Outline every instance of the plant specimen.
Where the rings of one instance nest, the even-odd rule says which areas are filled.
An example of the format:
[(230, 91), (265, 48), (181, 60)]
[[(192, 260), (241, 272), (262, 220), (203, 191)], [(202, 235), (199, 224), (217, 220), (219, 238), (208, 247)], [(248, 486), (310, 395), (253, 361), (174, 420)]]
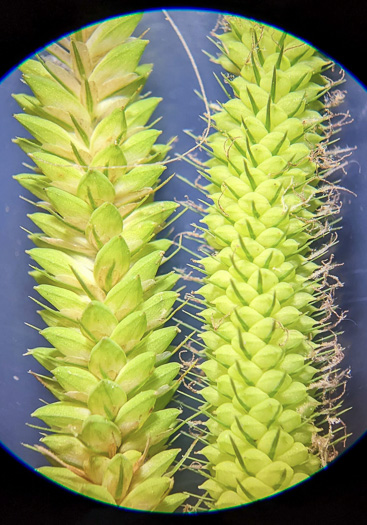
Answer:
[(344, 429), (339, 417), (341, 403), (337, 388), (345, 382), (346, 372), (337, 368), (343, 356), (334, 328), (341, 317), (334, 304), (334, 290), (341, 284), (331, 274), (334, 264), (330, 249), (336, 242), (334, 213), (338, 210), (338, 190), (328, 178), (341, 163), (336, 148), (331, 148), (337, 126), (333, 125), (331, 108), (342, 95), (339, 90), (329, 91), (340, 82), (328, 79), (324, 73), (333, 64), (309, 45), (277, 29), (229, 15), (225, 20), (225, 29), (218, 38), (219, 57), (212, 59), (228, 71), (222, 86), (229, 100), (214, 109), (211, 118), (216, 129), (206, 142), (210, 158), (200, 174), (210, 182), (205, 188), (206, 200), (211, 201), (205, 209), (203, 241), (212, 250), (199, 262), (204, 269), (204, 284), (197, 293), (204, 298), (202, 316), (206, 323), (200, 336), (205, 346), (206, 360), (200, 365), (207, 382), (200, 392), (206, 402), (202, 409), (207, 416), (203, 469), (207, 479), (202, 485), (211, 500), (209, 506), (215, 509), (241, 505), (272, 495), (303, 480), (318, 470), (335, 456), (336, 432)]
[[(156, 144), (159, 134), (148, 122), (161, 99), (140, 95), (152, 66), (138, 64), (148, 41), (131, 36), (142, 15), (135, 14), (88, 27), (50, 46), (46, 53), (21, 65), (24, 79), (34, 94), (14, 96), (25, 113), (15, 116), (34, 138), (15, 140), (34, 162), (33, 172), (16, 176), (17, 181), (37, 197), (37, 212), (29, 216), (41, 232), (29, 235), (36, 245), (29, 253), (36, 265), (31, 273), (37, 282), (41, 317), (48, 327), (40, 332), (51, 345), (29, 351), (52, 375), (34, 374), (58, 399), (32, 413), (50, 428), (35, 448), (49, 458), (54, 466), (39, 468), (41, 473), (80, 493), (118, 506), (173, 513), (186, 499), (186, 494), (170, 494), (179, 448), (168, 448), (167, 441), (177, 429), (178, 409), (166, 407), (178, 387), (179, 363), (170, 362), (177, 326), (166, 325), (177, 297), (177, 273), (157, 274), (172, 243), (169, 239), (155, 237), (175, 210), (175, 202), (154, 202), (169, 145)], [(207, 478), (202, 487), (211, 510), (240, 505), (272, 495), (309, 477), (335, 456), (336, 432), (343, 430), (338, 390), (347, 374), (337, 368), (343, 356), (334, 328), (342, 317), (334, 304), (334, 291), (340, 284), (332, 272), (335, 265), (330, 250), (336, 241), (337, 186), (329, 178), (341, 164), (338, 150), (331, 148), (336, 130), (331, 109), (342, 95), (324, 74), (333, 64), (307, 44), (279, 30), (230, 15), (219, 38), (220, 57), (213, 59), (227, 71), (222, 87), (229, 100), (212, 108), (216, 131), (206, 141), (210, 159), (200, 173), (209, 183), (203, 191), (210, 203), (204, 211), (202, 239), (208, 254), (200, 260), (205, 283), (197, 293), (203, 297), (201, 315), (206, 323), (200, 335), (207, 357), (200, 365), (206, 385), (201, 390), (207, 430), (200, 453), (206, 457), (201, 470)]]
[(171, 145), (156, 144), (160, 132), (147, 123), (160, 101), (157, 97), (140, 95), (152, 66), (139, 63), (148, 40), (131, 36), (141, 18), (141, 14), (133, 14), (88, 27), (52, 45), (36, 59), (30, 59), (22, 64), (23, 78), (34, 94), (19, 94), (14, 97), (25, 112), (15, 116), (34, 138), (17, 138), (16, 142), (34, 162), (33, 172), (16, 175), (17, 181), (37, 197), (37, 212), (29, 216), (40, 232), (29, 234), (36, 247), (28, 251), (35, 264), (31, 273), (37, 283), (36, 290), (42, 299), (34, 299), (41, 307), (39, 314), (47, 326), (39, 332), (51, 346), (35, 348), (29, 352), (51, 375), (34, 374), (59, 400), (40, 407), (32, 415), (48, 425), (41, 444), (34, 447), (50, 459), (53, 466), (39, 468), (40, 472), (72, 490), (114, 505), (142, 510), (173, 511), (187, 498), (182, 494), (172, 494), (174, 462), (180, 449), (167, 447), (167, 441), (175, 430), (180, 410), (166, 407), (178, 385), (179, 362), (168, 362), (175, 348), (171, 344), (178, 331), (176, 326), (166, 325), (178, 295), (173, 289), (179, 277), (173, 272), (157, 274), (171, 245), (171, 240), (156, 237), (178, 205), (171, 201), (153, 202), (164, 167), (162, 162)]

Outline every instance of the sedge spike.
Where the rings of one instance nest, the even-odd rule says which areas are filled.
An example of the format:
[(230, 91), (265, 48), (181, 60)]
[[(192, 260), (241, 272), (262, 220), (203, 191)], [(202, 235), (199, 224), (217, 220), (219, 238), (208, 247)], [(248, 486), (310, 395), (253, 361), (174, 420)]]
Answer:
[(333, 265), (319, 259), (337, 239), (325, 216), (338, 211), (332, 183), (324, 184), (328, 169), (333, 173), (339, 162), (327, 148), (333, 133), (330, 114), (321, 97), (331, 88), (331, 82), (322, 74), (331, 63), (313, 48), (282, 31), (240, 18), (229, 16), (225, 18), (225, 31), (219, 36), (221, 53), (215, 61), (227, 71), (226, 84), (233, 89), (233, 96), (212, 114), (215, 130), (206, 141), (211, 156), (206, 165), (207, 193), (212, 202), (201, 222), (207, 227), (202, 236), (214, 252), (200, 261), (205, 271), (204, 284), (198, 291), (208, 307), (200, 313), (206, 323), (201, 334), (206, 347), (206, 359), (201, 365), (207, 384), (199, 393), (210, 406), (206, 411), (207, 445), (198, 452), (203, 456), (202, 471), (207, 479), (202, 485), (209, 509), (220, 509), (241, 505), (270, 496), (306, 479), (335, 456), (333, 422), (340, 396), (336, 391), (347, 377), (337, 369), (342, 353), (333, 331), (335, 306), (328, 276)]
[(35, 375), (56, 397), (57, 401), (38, 408), (32, 415), (45, 423), (50, 430), (34, 448), (49, 458), (53, 466), (40, 467), (41, 473), (74, 491), (112, 505), (148, 511), (173, 512), (186, 500), (186, 494), (172, 493), (174, 464), (180, 451), (166, 446), (178, 423), (179, 409), (166, 407), (174, 392), (180, 364), (166, 361), (175, 349), (171, 344), (178, 331), (175, 326), (164, 326), (178, 295), (173, 289), (179, 276), (173, 273), (157, 275), (171, 241), (155, 237), (178, 206), (173, 202), (153, 202), (153, 196), (164, 170), (163, 160), (170, 147), (156, 142), (161, 132), (146, 125), (160, 100), (157, 96), (141, 97), (140, 93), (151, 70), (151, 65), (139, 63), (148, 41), (131, 36), (141, 18), (141, 14), (133, 14), (88, 27), (52, 45), (36, 59), (28, 59), (20, 68), (33, 95), (16, 94), (15, 98), (23, 110), (16, 118), (33, 135), (32, 139), (15, 139), (35, 164), (34, 172), (16, 175), (18, 182), (37, 197), (37, 211), (29, 216), (41, 233), (29, 235), (36, 246), (28, 252), (36, 265), (31, 273), (37, 282), (35, 289), (42, 298), (40, 314), (47, 327), (39, 331), (51, 346), (28, 351), (51, 375)]

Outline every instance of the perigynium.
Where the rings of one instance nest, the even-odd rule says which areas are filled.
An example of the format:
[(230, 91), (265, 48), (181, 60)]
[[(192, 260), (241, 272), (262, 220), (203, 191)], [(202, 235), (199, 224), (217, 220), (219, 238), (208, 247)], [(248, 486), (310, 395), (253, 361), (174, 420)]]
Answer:
[(180, 410), (166, 407), (177, 387), (180, 364), (169, 361), (174, 348), (171, 344), (178, 330), (176, 326), (164, 326), (178, 295), (173, 289), (179, 277), (173, 272), (157, 275), (171, 242), (165, 238), (155, 239), (177, 206), (173, 201), (154, 202), (153, 197), (164, 169), (161, 163), (171, 146), (155, 143), (161, 133), (147, 123), (160, 101), (157, 97), (140, 95), (152, 66), (138, 63), (148, 42), (131, 36), (141, 18), (138, 13), (88, 27), (51, 45), (46, 51), (22, 64), (23, 78), (34, 95), (16, 94), (15, 98), (23, 110), (16, 118), (33, 135), (31, 139), (19, 138), (15, 140), (34, 163), (33, 172), (17, 175), (16, 180), (37, 197), (37, 211), (29, 216), (40, 231), (29, 236), (37, 246), (28, 251), (34, 265), (31, 274), (38, 284), (35, 288), (41, 298), (33, 300), (43, 308), (38, 312), (47, 326), (40, 332), (50, 345), (28, 351), (50, 373), (34, 375), (58, 398), (56, 402), (41, 406), (31, 415), (47, 424), (46, 434), (34, 448), (49, 458), (53, 466), (39, 468), (40, 473), (77, 492), (111, 504), (134, 509), (173, 512), (187, 497), (182, 494), (169, 495), (173, 485), (174, 462), (180, 449), (166, 448), (167, 441), (174, 431)]
[(213, 59), (227, 71), (222, 86), (229, 100), (214, 109), (211, 116), (215, 129), (206, 143), (210, 158), (200, 174), (210, 182), (206, 187), (206, 200), (211, 202), (205, 210), (203, 237), (213, 252), (199, 261), (204, 269), (204, 284), (197, 293), (204, 298), (202, 316), (206, 322), (201, 336), (206, 348), (206, 359), (200, 366), (206, 377), (206, 386), (200, 391), (206, 402), (202, 409), (207, 416), (203, 469), (206, 480), (201, 486), (210, 498), (209, 507), (215, 509), (237, 506), (270, 496), (309, 477), (335, 456), (336, 430), (345, 436), (338, 414), (341, 404), (338, 388), (345, 380), (345, 372), (337, 368), (343, 355), (334, 328), (340, 317), (334, 304), (334, 290), (340, 283), (332, 276), (333, 258), (328, 251), (336, 240), (333, 224), (338, 206), (337, 189), (327, 178), (339, 165), (337, 150), (332, 147), (334, 136), (331, 107), (340, 96), (340, 91), (330, 91), (337, 84), (323, 74), (333, 64), (312, 47), (282, 31), (241, 18), (229, 16), (225, 18), (225, 29), (218, 37), (219, 56)]

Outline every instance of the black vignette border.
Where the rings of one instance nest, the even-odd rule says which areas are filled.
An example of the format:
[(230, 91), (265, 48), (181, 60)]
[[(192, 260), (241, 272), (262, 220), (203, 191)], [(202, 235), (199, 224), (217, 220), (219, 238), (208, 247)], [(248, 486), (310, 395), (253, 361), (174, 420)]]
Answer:
[[(365, 29), (367, 10), (367, 3), (362, 0), (354, 0), (348, 3), (340, 0), (262, 0), (258, 2), (227, 0), (224, 5), (216, 0), (209, 3), (201, 2), (164, 3), (149, 1), (135, 2), (133, 8), (127, 10), (127, 4), (113, 0), (31, 0), (13, 0), (2, 8), (0, 39), (1, 50), (0, 73), (1, 78), (28, 56), (54, 39), (88, 24), (116, 15), (138, 10), (181, 8), (222, 10), (257, 19), (289, 31), (308, 41), (335, 59), (367, 86), (367, 69), (364, 54), (367, 47), (367, 33)], [(367, 465), (367, 438), (364, 437), (325, 470), (317, 474), (309, 481), (273, 499), (247, 507), (205, 516), (174, 516), (183, 523), (190, 521), (227, 524), (236, 523), (246, 520), (246, 525), (308, 524), (313, 523), (323, 525), (348, 523), (352, 525), (361, 523), (367, 509), (366, 493), (367, 483), (364, 475)], [(155, 516), (136, 513), (116, 513), (104, 505), (79, 497), (48, 482), (31, 471), (0, 447), (0, 458), (2, 485), (0, 492), (0, 522), (6, 525), (13, 525), (24, 522), (28, 525), (49, 525), (65, 523), (69, 525), (98, 525), (107, 522), (112, 525), (119, 523), (152, 524), (172, 521), (169, 516)]]

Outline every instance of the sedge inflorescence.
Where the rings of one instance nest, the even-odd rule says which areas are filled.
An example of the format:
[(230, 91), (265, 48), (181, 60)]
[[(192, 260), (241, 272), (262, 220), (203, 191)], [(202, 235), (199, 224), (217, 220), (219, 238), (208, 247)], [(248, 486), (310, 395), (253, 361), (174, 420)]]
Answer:
[[(139, 63), (148, 41), (131, 36), (142, 16), (134, 14), (88, 27), (54, 44), (38, 57), (21, 65), (24, 80), (34, 94), (14, 95), (24, 112), (15, 116), (34, 138), (14, 141), (33, 159), (33, 172), (15, 176), (19, 183), (37, 197), (37, 211), (29, 216), (40, 232), (29, 234), (36, 247), (30, 250), (40, 315), (47, 327), (39, 331), (50, 345), (28, 351), (49, 373), (34, 375), (58, 400), (40, 407), (32, 415), (48, 425), (39, 445), (33, 446), (53, 463), (38, 470), (57, 482), (84, 495), (121, 507), (172, 513), (184, 503), (188, 494), (172, 494), (173, 476), (185, 459), (175, 463), (180, 450), (171, 446), (168, 439), (177, 431), (180, 410), (166, 406), (175, 396), (180, 380), (196, 366), (196, 356), (179, 379), (180, 363), (170, 362), (178, 327), (168, 323), (179, 292), (173, 290), (179, 278), (179, 272), (160, 273), (172, 240), (155, 236), (165, 228), (178, 203), (154, 201), (170, 145), (155, 143), (161, 133), (148, 122), (161, 99), (140, 94), (153, 66)], [(341, 284), (331, 273), (335, 265), (328, 252), (336, 240), (333, 217), (339, 206), (337, 188), (328, 177), (341, 165), (337, 149), (330, 149), (335, 129), (330, 108), (341, 94), (332, 91), (336, 84), (324, 75), (333, 64), (312, 47), (282, 31), (241, 18), (227, 16), (218, 44), (220, 55), (212, 59), (226, 70), (223, 88), (229, 101), (211, 106), (215, 131), (198, 144), (211, 156), (200, 173), (209, 183), (202, 189), (210, 203), (204, 210), (201, 232), (206, 254), (199, 262), (205, 275), (193, 300), (205, 323), (199, 334), (205, 357), (199, 364), (200, 402), (205, 401), (189, 420), (204, 412), (206, 432), (198, 437), (206, 445), (195, 453), (205, 457), (197, 469), (205, 476), (203, 500), (211, 510), (232, 507), (268, 497), (309, 477), (335, 456), (333, 433), (342, 429), (338, 391), (346, 375), (337, 368), (343, 354), (334, 329), (342, 317), (334, 304), (334, 290)], [(186, 348), (195, 348), (193, 339)]]
[(37, 59), (27, 60), (21, 67), (23, 79), (34, 93), (14, 96), (25, 112), (15, 116), (34, 138), (15, 140), (35, 164), (34, 172), (17, 175), (16, 179), (39, 199), (36, 203), (38, 210), (29, 217), (41, 232), (29, 235), (37, 247), (28, 251), (34, 263), (32, 274), (38, 284), (35, 288), (42, 300), (34, 299), (42, 308), (39, 313), (47, 326), (39, 332), (51, 346), (35, 348), (29, 352), (51, 375), (34, 374), (56, 396), (57, 401), (40, 407), (32, 415), (47, 424), (46, 434), (35, 448), (49, 458), (53, 466), (39, 468), (40, 472), (74, 491), (114, 505), (142, 510), (173, 511), (187, 498), (182, 494), (170, 494), (173, 484), (172, 470), (179, 448), (164, 449), (177, 424), (180, 410), (166, 407), (178, 385), (179, 364), (169, 361), (174, 348), (171, 344), (178, 331), (176, 326), (165, 326), (178, 295), (173, 289), (179, 275), (159, 272), (172, 241), (156, 237), (177, 207), (173, 201), (153, 202), (164, 169), (163, 160), (170, 146), (156, 143), (160, 132), (147, 123), (160, 101), (158, 97), (142, 97), (140, 93), (152, 68), (150, 64), (138, 64), (148, 41), (130, 36), (141, 19), (141, 14), (135, 14), (86, 28), (52, 45)]
[(211, 114), (215, 130), (206, 143), (210, 157), (202, 174), (209, 182), (205, 189), (211, 202), (202, 221), (207, 227), (203, 235), (213, 252), (199, 261), (206, 273), (205, 283), (198, 292), (204, 299), (204, 310), (200, 313), (206, 323), (200, 336), (206, 347), (206, 360), (201, 364), (207, 383), (200, 393), (206, 401), (207, 426), (206, 445), (200, 452), (207, 458), (203, 471), (207, 478), (202, 487), (212, 499), (212, 508), (224, 508), (248, 503), (271, 495), (303, 480), (318, 470), (333, 455), (332, 434), (325, 423), (336, 408), (330, 400), (341, 381), (336, 368), (342, 356), (333, 331), (333, 294), (337, 280), (328, 279), (332, 263), (325, 260), (328, 249), (335, 241), (330, 218), (338, 207), (332, 183), (325, 182), (329, 173), (339, 162), (327, 148), (333, 129), (322, 97), (334, 84), (322, 74), (332, 64), (312, 47), (279, 30), (236, 17), (226, 17), (226, 30), (219, 37), (220, 57), (213, 59), (229, 73), (223, 86), (229, 99)]

